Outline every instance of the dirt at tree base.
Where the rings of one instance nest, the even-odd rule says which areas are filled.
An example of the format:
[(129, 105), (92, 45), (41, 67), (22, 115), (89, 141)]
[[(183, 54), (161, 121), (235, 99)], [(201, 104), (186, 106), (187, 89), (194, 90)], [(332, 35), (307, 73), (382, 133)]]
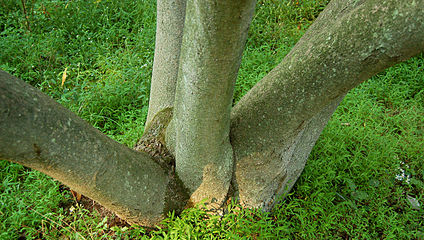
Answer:
[[(107, 225), (109, 229), (114, 226), (123, 227), (130, 227), (130, 225), (124, 220), (118, 217), (118, 216), (95, 201), (85, 196), (81, 195), (81, 198), (78, 200), (76, 196), (72, 192), (70, 188), (64, 185), (60, 185), (59, 190), (65, 196), (73, 199), (73, 201), (67, 201), (59, 207), (65, 210), (68, 214), (71, 210), (71, 208), (76, 206), (80, 208), (88, 210), (91, 216), (98, 214), (102, 220), (107, 216)], [(93, 212), (97, 210), (97, 213)]]

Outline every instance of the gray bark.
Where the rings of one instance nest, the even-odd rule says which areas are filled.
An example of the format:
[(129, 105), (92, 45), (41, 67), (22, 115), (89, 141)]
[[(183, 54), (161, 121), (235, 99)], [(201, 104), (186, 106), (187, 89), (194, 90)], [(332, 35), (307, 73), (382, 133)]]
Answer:
[[(10, 160), (41, 171), (61, 181), (75, 190), (97, 201), (130, 222), (150, 226), (154, 225), (170, 210), (182, 210), (188, 200), (198, 202), (206, 198), (210, 201), (215, 199), (219, 206), (227, 195), (231, 179), (235, 194), (244, 206), (271, 208), (277, 196), (290, 190), (302, 171), (311, 150), (326, 123), (347, 91), (383, 69), (424, 51), (424, 0), (333, 0), (284, 60), (239, 101), (230, 114), (232, 93), (248, 28), (254, 9), (254, 0), (222, 1), (207, 1), (189, 0), (185, 11), (184, 1), (158, 3), (158, 30), (155, 60), (148, 124), (145, 135), (137, 149), (148, 151), (150, 155), (131, 150), (108, 138), (76, 116), (34, 88), (0, 70), (0, 158)], [(174, 155), (170, 155), (166, 147), (170, 147)], [(182, 182), (174, 172), (175, 163), (176, 171)], [(185, 12), (187, 16), (183, 24)], [(181, 41), (183, 25), (184, 33)]]
[(152, 226), (159, 223), (169, 211), (182, 209), (188, 197), (174, 175), (170, 174), (154, 161), (145, 153), (136, 152), (114, 141), (103, 134), (38, 90), (18, 79), (0, 70), (0, 158), (15, 162), (40, 171), (60, 181), (78, 192), (95, 200), (130, 223)]
[[(315, 121), (321, 121), (319, 115), (325, 120), (329, 115), (318, 113), (331, 103), (335, 103), (352, 88), (377, 73), (424, 50), (424, 2), (413, 0), (404, 1), (390, 0), (383, 1), (377, 0), (360, 1), (354, 0), (336, 0), (331, 2), (283, 61), (241, 99), (233, 109), (231, 123), (231, 138), (236, 160), (236, 176), (234, 184), (241, 202), (247, 206), (271, 208), (274, 194), (291, 187), (287, 182), (295, 182), (299, 174), (290, 174), (291, 165), (304, 165), (296, 162), (304, 161), (309, 154), (311, 147), (302, 149), (296, 146), (304, 144), (304, 140), (299, 140), (299, 135), (309, 135), (308, 131), (320, 131), (321, 125), (311, 128)], [(280, 173), (263, 172), (257, 165), (272, 172), (276, 168)], [(263, 190), (266, 185), (266, 195), (261, 194)], [(274, 184), (279, 181), (283, 184)]]
[(179, 64), (180, 53), (183, 31), (185, 15), (186, 0), (177, 0), (173, 1), (163, 0), (157, 0), (157, 16), (156, 37), (154, 61), (151, 85), (148, 115), (146, 125), (149, 124), (156, 114), (166, 108), (172, 108), (174, 103)]
[(281, 195), (286, 195), (291, 189), (301, 174), (305, 166), (310, 153), (324, 128), (337, 107), (344, 97), (344, 96), (334, 100), (318, 113), (314, 116), (298, 130), (298, 134), (287, 143), (282, 143), (281, 148), (276, 150), (270, 150), (275, 152), (266, 151), (263, 153), (256, 153), (251, 155), (251, 157), (246, 157), (236, 161), (235, 173), (233, 181), (233, 186), (235, 191), (235, 195), (243, 206), (248, 207), (260, 207), (264, 210), (271, 210), (278, 200)]
[(240, 64), (242, 53), (247, 36), (249, 26), (254, 12), (255, 0), (223, 1), (203, 1), (193, 0), (187, 2), (186, 17), (180, 63), (174, 112), (174, 117), (171, 123), (173, 130), (169, 131), (168, 143), (174, 141), (177, 174), (192, 193), (191, 201), (195, 203), (205, 199), (220, 205), (226, 197), (232, 176), (233, 153), (229, 140), (230, 114), (234, 86)]

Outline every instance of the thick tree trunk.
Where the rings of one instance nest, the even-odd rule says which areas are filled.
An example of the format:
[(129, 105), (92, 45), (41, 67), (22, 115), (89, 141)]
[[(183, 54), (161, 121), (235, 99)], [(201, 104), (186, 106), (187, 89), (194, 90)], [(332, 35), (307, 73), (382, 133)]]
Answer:
[(378, 0), (359, 1), (353, 0), (333, 0), (327, 7), (283, 61), (241, 99), (232, 112), (231, 138), (236, 160), (236, 166), (234, 184), (241, 202), (246, 206), (271, 208), (275, 194), (291, 187), (300, 174), (292, 174), (293, 166), (303, 166), (312, 147), (305, 147), (305, 140), (310, 141), (307, 135), (316, 136), (316, 132), (321, 132), (322, 124), (317, 122), (326, 122), (334, 108), (325, 106), (336, 106), (338, 102), (350, 89), (384, 69), (423, 51), (424, 47), (424, 2), (412, 0), (407, 1), (389, 0), (382, 1)]
[(40, 171), (62, 182), (73, 189), (95, 200), (129, 222), (149, 226), (154, 226), (171, 210), (178, 210), (183, 208), (188, 198), (184, 189), (173, 174), (164, 169), (147, 154), (134, 151), (114, 141), (103, 134), (38, 90), (18, 79), (0, 70), (0, 158), (16, 162)]
[[(284, 60), (249, 92), (234, 108), (230, 115), (232, 93), (249, 24), (253, 14), (254, 0), (222, 1), (207, 1), (189, 0), (185, 11), (185, 0), (173, 2), (161, 1), (158, 5), (158, 30), (157, 49), (152, 86), (151, 108), (145, 134), (136, 149), (146, 149), (151, 156), (131, 150), (108, 138), (76, 116), (34, 88), (0, 70), (0, 158), (20, 163), (41, 171), (61, 181), (72, 188), (97, 201), (130, 222), (150, 226), (156, 224), (168, 210), (181, 210), (190, 197), (192, 202), (198, 202), (204, 198), (222, 203), (227, 194), (231, 179), (235, 195), (244, 206), (272, 208), (276, 196), (290, 190), (302, 171), (312, 147), (334, 110), (348, 90), (385, 68), (424, 51), (424, 0), (366, 0), (333, 0)], [(182, 26), (185, 32), (181, 41)], [(174, 166), (181, 180), (175, 175)], [(183, 25), (184, 14), (188, 15)], [(166, 148), (172, 149), (172, 156)]]
[(189, 0), (187, 3), (186, 16), (179, 71), (174, 112), (174, 117), (171, 123), (171, 128), (168, 132), (168, 142), (174, 142), (175, 146), (170, 148), (175, 152), (176, 164), (176, 172), (192, 194), (191, 201), (195, 203), (205, 199), (221, 205), (226, 198), (232, 176), (233, 153), (229, 140), (230, 118), (233, 90), (239, 67), (250, 23), (253, 16), (255, 4), (255, 0), (221, 1), (207, 1)]

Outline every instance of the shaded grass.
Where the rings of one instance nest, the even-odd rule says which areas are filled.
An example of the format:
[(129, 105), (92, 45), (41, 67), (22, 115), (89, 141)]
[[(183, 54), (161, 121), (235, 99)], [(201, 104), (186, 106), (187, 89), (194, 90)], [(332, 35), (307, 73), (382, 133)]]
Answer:
[[(423, 236), (423, 209), (415, 210), (407, 200), (407, 195), (416, 198), (422, 203), (424, 190), (423, 179), (423, 157), (424, 141), (422, 130), (424, 129), (423, 86), (424, 79), (422, 74), (417, 75), (417, 69), (412, 70), (417, 63), (421, 65), (424, 61), (420, 58), (411, 60), (406, 63), (394, 67), (368, 81), (349, 93), (328, 124), (312, 153), (306, 168), (287, 203), (286, 207), (296, 206), (290, 215), (286, 209), (280, 213), (287, 217), (291, 215), (297, 218), (292, 227), (297, 230), (301, 238), (313, 238), (320, 234), (324, 238), (335, 236), (342, 237), (346, 236), (369, 239), (382, 238), (408, 239)], [(403, 168), (410, 176), (410, 181), (395, 179), (401, 172)], [(414, 86), (420, 86), (421, 91), (414, 91)]]
[[(98, 212), (89, 212), (76, 204), (69, 193), (59, 183), (40, 173), (5, 161), (0, 161), (0, 239), (35, 238), (54, 239), (98, 239), (102, 238), (141, 239), (155, 238), (162, 239), (341, 239), (349, 238), (360, 239), (388, 238), (393, 239), (424, 239), (424, 209), (414, 209), (407, 196), (424, 203), (424, 136), (424, 56), (419, 56), (381, 73), (351, 91), (337, 110), (323, 132), (309, 159), (304, 171), (291, 194), (276, 207), (272, 213), (265, 213), (255, 210), (241, 209), (236, 205), (231, 205), (226, 216), (210, 216), (200, 208), (186, 210), (179, 216), (172, 215), (164, 221), (164, 228), (150, 232), (138, 227), (110, 226)], [(141, 135), (147, 111), (154, 48), (155, 8), (153, 1), (56, 1), (39, 0), (26, 3), (28, 19), (25, 17), (19, 1), (5, 0), (0, 2), (0, 67), (39, 88), (109, 136), (131, 147)], [(284, 57), (328, 1), (268, 1), (258, 1), (256, 15), (252, 24), (237, 83), (234, 98), (236, 102)], [(409, 176), (409, 180), (396, 178), (403, 171)], [(62, 87), (61, 80), (66, 67), (68, 77)]]

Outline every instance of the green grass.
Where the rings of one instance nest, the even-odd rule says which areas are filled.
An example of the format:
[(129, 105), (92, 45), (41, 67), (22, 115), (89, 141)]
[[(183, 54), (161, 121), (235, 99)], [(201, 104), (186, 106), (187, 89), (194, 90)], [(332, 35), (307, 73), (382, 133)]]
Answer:
[[(4, 161), (0, 161), (0, 239), (110, 239), (236, 239), (424, 239), (424, 208), (414, 209), (408, 198), (413, 198), (423, 205), (424, 198), (424, 57), (421, 55), (379, 74), (350, 92), (337, 110), (317, 143), (301, 176), (290, 195), (277, 206), (272, 213), (241, 209), (236, 205), (229, 206), (229, 214), (222, 216), (210, 216), (200, 208), (186, 210), (179, 216), (172, 215), (164, 221), (164, 227), (150, 232), (139, 227), (112, 226), (96, 211), (90, 212), (76, 204), (69, 192), (57, 182), (41, 173)], [(20, 1), (4, 0), (0, 2), (0, 67), (37, 87), (114, 139), (131, 147), (141, 135), (146, 117), (154, 48), (155, 10), (154, 0), (132, 1), (34, 0), (26, 2), (26, 18)], [(235, 102), (239, 99), (285, 56), (326, 4), (327, 0), (282, 1), (269, 0), (258, 2), (256, 15), (252, 24), (235, 91)], [(395, 178), (403, 170), (409, 177), (408, 181)], [(62, 75), (66, 68), (68, 77), (61, 87)]]

